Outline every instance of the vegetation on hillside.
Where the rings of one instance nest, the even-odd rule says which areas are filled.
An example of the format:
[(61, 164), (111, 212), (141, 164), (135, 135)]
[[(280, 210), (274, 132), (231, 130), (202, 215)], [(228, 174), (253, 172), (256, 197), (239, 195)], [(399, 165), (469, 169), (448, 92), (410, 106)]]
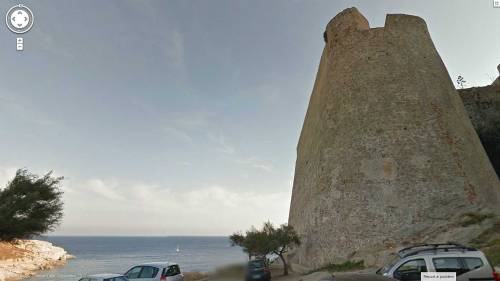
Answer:
[(457, 82), (457, 86), (461, 89), (465, 89), (464, 88), (467, 82), (464, 78), (463, 76), (458, 76), (457, 79), (456, 84)]
[(340, 272), (358, 270), (363, 269), (365, 268), (363, 259), (359, 261), (347, 261), (343, 263), (339, 264), (336, 264), (332, 263), (322, 267), (314, 271), (321, 271), (336, 272)]
[(276, 254), (281, 260), (284, 267), (284, 275), (288, 275), (288, 264), (284, 256), (284, 255), (291, 247), (300, 245), (300, 238), (292, 226), (284, 224), (277, 228), (275, 228), (270, 222), (266, 222), (260, 230), (253, 227), (244, 234), (240, 233), (235, 233), (230, 236), (233, 246), (240, 246), (249, 256), (249, 260), (253, 257), (262, 258), (269, 254)]
[(471, 245), (482, 250), (491, 262), (493, 266), (500, 266), (500, 218), (496, 218), (494, 222), (493, 226), (481, 233), (477, 238), (472, 241)]
[(61, 199), (62, 193), (59, 189), (60, 184), (63, 179), (62, 177), (52, 177), (51, 171), (41, 177), (30, 173), (25, 169), (19, 169), (14, 177), (2, 191), (0, 188), (0, 240), (10, 241), (16, 239), (27, 238), (45, 233), (54, 229), (60, 222), (63, 216), (63, 203)]
[(484, 221), (485, 220), (490, 219), (495, 217), (495, 215), (491, 213), (466, 213), (464, 215), (460, 225), (463, 227), (466, 227), (472, 225), (478, 224)]

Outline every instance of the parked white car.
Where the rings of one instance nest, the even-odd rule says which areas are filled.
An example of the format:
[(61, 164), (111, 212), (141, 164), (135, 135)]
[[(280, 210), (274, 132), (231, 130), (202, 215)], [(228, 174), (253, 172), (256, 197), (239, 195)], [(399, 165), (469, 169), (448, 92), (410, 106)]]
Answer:
[(175, 263), (165, 262), (154, 262), (152, 263), (146, 263), (134, 266), (124, 274), (130, 281), (183, 281), (184, 277), (180, 269), (179, 265)]

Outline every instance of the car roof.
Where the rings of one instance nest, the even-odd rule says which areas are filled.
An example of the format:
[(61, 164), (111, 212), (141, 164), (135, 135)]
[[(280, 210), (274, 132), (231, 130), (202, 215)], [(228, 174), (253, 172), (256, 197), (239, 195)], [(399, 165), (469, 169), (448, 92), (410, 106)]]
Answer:
[(393, 279), (380, 275), (375, 274), (361, 273), (342, 273), (340, 274), (334, 274), (336, 275), (331, 278), (327, 279), (321, 279), (327, 281), (333, 280), (331, 281), (392, 281), (390, 280), (395, 281)]
[(147, 263), (142, 263), (139, 265), (137, 266), (146, 266), (163, 267), (168, 267), (172, 265), (178, 265), (177, 263), (169, 262), (149, 262)]
[(85, 276), (87, 278), (110, 278), (119, 277), (123, 277), (123, 275), (121, 274), (105, 273), (101, 274), (97, 274)]
[(487, 262), (487, 261), (484, 255), (481, 251), (477, 250), (475, 251), (456, 251), (440, 252), (442, 251), (436, 252), (422, 252), (412, 255), (405, 256), (405, 257), (400, 259), (400, 261), (404, 261), (428, 257), (436, 258), (451, 257), (471, 257), (480, 258), (484, 261), (482, 262)]
[(478, 250), (474, 248), (451, 242), (446, 243), (436, 244), (419, 244), (402, 249), (398, 251), (398, 256), (401, 258), (405, 258), (411, 256), (424, 256), (433, 255), (433, 256), (444, 253), (458, 253), (473, 252), (477, 252)]

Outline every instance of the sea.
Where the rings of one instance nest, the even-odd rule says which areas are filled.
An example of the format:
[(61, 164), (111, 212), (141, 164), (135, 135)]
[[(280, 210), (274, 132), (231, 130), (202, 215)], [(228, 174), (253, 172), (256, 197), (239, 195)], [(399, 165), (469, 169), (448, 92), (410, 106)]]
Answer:
[(63, 248), (76, 258), (69, 260), (66, 265), (49, 270), (39, 272), (38, 274), (25, 280), (36, 281), (76, 281), (84, 275), (102, 273), (123, 273), (135, 265), (147, 262), (166, 261), (178, 263), (184, 272), (191, 271), (207, 272), (221, 266), (244, 262), (247, 258), (240, 247), (232, 247), (228, 237), (86, 237), (64, 236), (50, 236), (37, 238), (38, 239), (48, 241)]

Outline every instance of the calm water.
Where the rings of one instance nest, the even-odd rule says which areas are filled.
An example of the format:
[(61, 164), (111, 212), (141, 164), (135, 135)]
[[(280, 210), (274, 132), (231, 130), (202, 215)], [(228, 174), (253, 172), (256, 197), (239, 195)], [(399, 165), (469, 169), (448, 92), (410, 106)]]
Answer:
[[(227, 237), (46, 237), (41, 238), (65, 249), (77, 258), (69, 261), (67, 265), (47, 271), (40, 272), (37, 276), (27, 279), (31, 281), (48, 281), (77, 280), (81, 275), (100, 273), (123, 273), (133, 265), (138, 263), (156, 261), (171, 261), (179, 263), (182, 271), (209, 271), (222, 265), (245, 261), (246, 257), (239, 247), (231, 247)], [(175, 251), (178, 245), (181, 252)]]

